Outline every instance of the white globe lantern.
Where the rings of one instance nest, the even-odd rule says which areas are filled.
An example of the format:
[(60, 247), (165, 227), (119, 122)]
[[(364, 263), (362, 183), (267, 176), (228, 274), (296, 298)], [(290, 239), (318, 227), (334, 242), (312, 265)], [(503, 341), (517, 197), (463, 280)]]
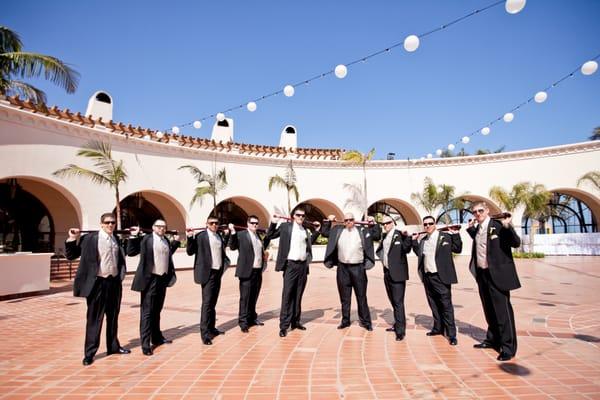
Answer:
[(142, 138), (147, 141), (151, 140), (151, 139), (150, 135), (146, 135)]
[(481, 134), (485, 136), (489, 134), (491, 130), (490, 129), (489, 127), (485, 127), (481, 129)]
[(436, 152), (435, 152), (437, 156), (441, 156), (443, 152), (441, 149), (437, 149)]
[(595, 61), (588, 61), (582, 65), (581, 69), (581, 73), (584, 75), (591, 75), (597, 71), (598, 67), (598, 63)]
[(294, 95), (295, 91), (294, 87), (291, 85), (286, 85), (283, 90), (285, 96), (287, 97), (291, 97)]
[(468, 136), (464, 136), (461, 140), (462, 143), (464, 144), (468, 144), (470, 142), (470, 138)]
[(417, 35), (410, 35), (405, 38), (404, 43), (404, 49), (408, 52), (413, 52), (417, 50), (420, 44), (420, 41)]
[(526, 4), (526, 0), (506, 0), (505, 7), (506, 11), (510, 14), (516, 14), (520, 12), (524, 8)]
[(216, 117), (217, 121), (222, 122), (225, 118), (225, 117), (224, 113), (218, 112), (220, 113), (217, 113)]
[(512, 122), (514, 118), (514, 114), (509, 112), (509, 113), (504, 114), (503, 118), (504, 122), (508, 123)]
[(447, 148), (449, 151), (453, 151), (455, 149), (455, 145), (453, 144), (449, 144), (447, 147)]
[(256, 103), (252, 101), (247, 103), (247, 107), (246, 105), (248, 111), (252, 112), (256, 111), (257, 107)]
[(342, 79), (346, 77), (347, 75), (347, 68), (345, 65), (341, 64), (336, 66), (334, 72), (336, 77), (340, 79)]
[(172, 133), (175, 134), (179, 134), (180, 130), (179, 127), (175, 126), (174, 125), (171, 129)]
[(159, 139), (163, 138), (164, 134), (163, 132), (159, 131), (156, 132), (156, 137)]
[(546, 101), (548, 96), (546, 92), (544, 91), (540, 91), (535, 94), (534, 99), (536, 103), (542, 103)]
[(203, 126), (202, 125), (201, 121), (197, 120), (193, 122), (193, 126), (195, 129), (199, 129)]
[(425, 157), (421, 157), (420, 160), (425, 160)]
[(431, 159), (433, 157), (431, 153), (428, 153), (427, 156), (428, 159)]

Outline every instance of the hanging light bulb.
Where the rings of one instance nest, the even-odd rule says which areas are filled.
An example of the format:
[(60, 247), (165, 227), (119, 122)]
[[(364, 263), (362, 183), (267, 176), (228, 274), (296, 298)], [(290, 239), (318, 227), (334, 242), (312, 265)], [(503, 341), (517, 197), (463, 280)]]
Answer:
[(252, 112), (256, 111), (257, 107), (256, 103), (252, 101), (247, 103), (247, 107), (246, 105), (248, 111)]
[(526, 0), (506, 0), (505, 7), (506, 11), (510, 14), (516, 14), (520, 12), (524, 8), (526, 4)]
[(291, 85), (286, 85), (283, 91), (285, 96), (287, 97), (291, 97), (294, 95), (295, 91), (294, 87)]
[(336, 66), (334, 72), (337, 78), (342, 79), (346, 77), (347, 75), (347, 68), (345, 65), (341, 64)]
[(546, 101), (548, 96), (546, 92), (544, 91), (540, 91), (535, 94), (534, 99), (536, 103), (542, 103)]
[(197, 120), (193, 122), (193, 126), (195, 129), (199, 129), (203, 126), (202, 125), (201, 121)]
[(433, 157), (431, 153), (428, 153), (427, 155), (427, 159), (431, 159)]
[(179, 134), (180, 130), (179, 127), (175, 126), (174, 125), (171, 129), (172, 133), (177, 134)]
[(509, 113), (504, 114), (503, 118), (504, 122), (508, 123), (512, 122), (514, 118), (514, 114), (509, 112)]
[(218, 112), (220, 113), (217, 113), (216, 117), (217, 121), (221, 122), (226, 119), (225, 118), (225, 117), (224, 113)]
[(439, 156), (441, 156), (443, 152), (441, 149), (437, 149), (436, 151), (436, 155)]
[(598, 67), (598, 63), (595, 61), (587, 61), (582, 65), (581, 69), (581, 73), (584, 75), (591, 75), (595, 73), (597, 71)]
[(447, 147), (447, 148), (449, 151), (453, 151), (455, 149), (455, 145), (453, 144), (449, 144)]
[(470, 142), (470, 138), (468, 136), (464, 136), (461, 140), (462, 143), (464, 144), (468, 144)]
[(160, 131), (158, 131), (156, 132), (156, 136), (158, 139), (162, 139), (164, 135), (164, 133)]
[(408, 52), (413, 52), (417, 50), (420, 44), (420, 41), (417, 35), (410, 35), (405, 38), (404, 43), (404, 49)]
[(490, 129), (489, 127), (485, 127), (481, 129), (481, 134), (485, 136), (489, 134), (490, 133)]

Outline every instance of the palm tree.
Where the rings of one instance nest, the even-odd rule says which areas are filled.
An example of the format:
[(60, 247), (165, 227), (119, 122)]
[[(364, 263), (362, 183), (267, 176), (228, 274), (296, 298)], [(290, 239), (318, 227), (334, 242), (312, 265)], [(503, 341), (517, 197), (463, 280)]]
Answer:
[(435, 209), (438, 205), (438, 193), (437, 186), (433, 182), (431, 178), (427, 177), (424, 180), (424, 184), (423, 191), (414, 193), (411, 194), (411, 199), (421, 205), (425, 209), (428, 214), (432, 215)]
[(530, 253), (533, 252), (535, 232), (538, 228), (540, 221), (544, 221), (551, 215), (552, 211), (549, 206), (549, 202), (552, 196), (552, 193), (546, 190), (545, 186), (541, 184), (527, 184), (526, 188), (522, 195), (522, 203), (524, 204), (525, 208), (524, 214), (528, 216), (532, 221), (532, 225), (530, 231), (530, 248), (529, 246)]
[(194, 195), (191, 200), (190, 205), (190, 210), (195, 203), (198, 202), (202, 205), (204, 195), (210, 195), (213, 199), (213, 210), (215, 210), (217, 203), (216, 198), (218, 193), (222, 190), (226, 188), (227, 184), (226, 169), (223, 168), (217, 172), (214, 170), (212, 175), (203, 172), (193, 165), (185, 165), (178, 168), (180, 170), (185, 169), (189, 170), (196, 180), (199, 186), (194, 189)]
[(508, 191), (499, 186), (494, 186), (490, 189), (489, 194), (492, 199), (499, 204), (500, 204), (503, 209), (511, 213), (520, 205), (524, 203), (525, 195), (531, 188), (531, 184), (526, 182), (522, 182), (514, 185), (509, 193)]
[[(367, 153), (363, 153), (356, 150), (352, 150), (344, 152), (341, 157), (341, 160), (357, 165), (361, 165), (363, 170), (363, 188), (364, 202), (366, 208), (368, 205), (367, 203), (368, 199), (367, 188), (366, 167), (366, 163), (372, 159), (375, 153), (375, 148), (373, 148)], [(363, 212), (365, 215), (368, 209), (364, 208)]]
[(454, 186), (445, 184), (435, 185), (430, 177), (425, 177), (423, 191), (411, 194), (411, 199), (421, 205), (426, 210), (428, 214), (432, 215), (437, 207), (441, 206), (444, 213), (445, 212), (452, 208), (463, 209), (465, 206), (467, 200), (463, 198), (466, 193), (460, 195), (456, 195)]
[(589, 139), (592, 140), (600, 140), (600, 127), (595, 127), (593, 131), (591, 136), (589, 136)]
[(46, 103), (46, 96), (43, 91), (22, 81), (14, 79), (15, 77), (26, 78), (38, 77), (43, 74), (44, 78), (65, 89), (67, 93), (73, 93), (78, 88), (79, 74), (67, 64), (52, 56), (22, 51), (22, 43), (17, 33), (4, 26), (0, 26), (0, 94), (9, 96), (18, 95), (36, 103)]
[(94, 184), (105, 185), (114, 188), (115, 192), (117, 223), (117, 229), (121, 228), (121, 213), (120, 202), (119, 185), (127, 180), (127, 174), (123, 166), (123, 160), (116, 160), (112, 159), (111, 144), (100, 141), (90, 141), (83, 146), (77, 153), (77, 155), (91, 159), (98, 170), (87, 169), (74, 164), (70, 164), (63, 168), (53, 172), (53, 175), (59, 177), (67, 177), (80, 176), (90, 179)]
[(297, 202), (299, 198), (299, 192), (296, 184), (297, 180), (296, 174), (293, 168), (292, 161), (290, 161), (289, 165), (286, 169), (284, 177), (277, 175), (269, 177), (268, 186), (270, 192), (274, 186), (278, 186), (286, 189), (287, 194), (288, 212), (291, 213), (291, 204), (290, 193), (293, 193), (295, 197)]
[[(591, 183), (596, 189), (600, 190), (600, 171), (590, 171), (582, 176), (578, 179), (577, 184), (578, 187), (585, 183), (586, 181)], [(600, 129), (599, 132), (600, 134)]]

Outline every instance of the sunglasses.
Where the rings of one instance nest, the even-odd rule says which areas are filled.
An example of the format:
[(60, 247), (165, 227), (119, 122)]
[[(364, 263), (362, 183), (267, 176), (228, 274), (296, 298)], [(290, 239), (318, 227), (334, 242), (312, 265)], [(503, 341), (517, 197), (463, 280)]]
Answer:
[(253, 225), (257, 225), (260, 223), (257, 221), (250, 221), (249, 224)]
[(428, 223), (423, 223), (423, 225), (424, 227), (436, 225), (435, 224), (434, 222), (426, 222)]
[(350, 218), (352, 219), (344, 219), (344, 222), (353, 222), (354, 220), (354, 218)]
[(112, 221), (112, 220), (110, 221), (104, 221), (101, 223), (105, 224), (110, 225), (115, 225), (116, 223), (116, 221)]
[(386, 221), (388, 222), (383, 222), (383, 225), (388, 225), (393, 223), (393, 221)]
[(208, 222), (207, 225), (216, 225), (219, 223), (215, 221), (210, 221), (212, 222)]
[(154, 227), (159, 228), (163, 228), (163, 229), (167, 227), (164, 225), (154, 225)]
[(484, 213), (485, 211), (485, 209), (476, 209), (478, 210), (473, 210), (473, 213), (480, 214)]
[(294, 214), (294, 216), (302, 218), (305, 218), (305, 214)]

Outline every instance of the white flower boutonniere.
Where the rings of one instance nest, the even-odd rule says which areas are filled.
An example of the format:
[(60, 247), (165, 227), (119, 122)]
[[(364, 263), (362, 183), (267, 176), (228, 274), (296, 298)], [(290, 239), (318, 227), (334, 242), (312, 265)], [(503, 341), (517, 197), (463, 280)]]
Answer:
[(490, 236), (490, 240), (498, 239), (498, 235), (493, 234), (493, 235)]

